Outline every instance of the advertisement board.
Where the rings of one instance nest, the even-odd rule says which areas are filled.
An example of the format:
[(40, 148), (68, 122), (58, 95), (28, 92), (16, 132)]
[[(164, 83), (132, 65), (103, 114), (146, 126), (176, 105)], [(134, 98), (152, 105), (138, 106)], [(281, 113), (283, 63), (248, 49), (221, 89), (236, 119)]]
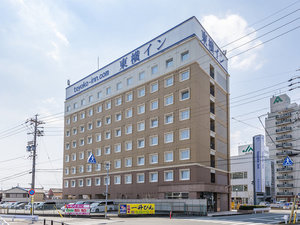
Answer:
[(255, 191), (258, 192), (265, 192), (265, 175), (264, 148), (264, 136), (262, 135), (257, 135), (253, 137), (254, 156), (254, 162), (255, 182)]
[(65, 215), (90, 215), (90, 205), (86, 204), (67, 204), (66, 207), (65, 211)]
[(155, 214), (155, 204), (146, 204), (142, 203), (140, 204), (119, 204), (119, 214), (122, 215), (131, 215), (148, 214)]

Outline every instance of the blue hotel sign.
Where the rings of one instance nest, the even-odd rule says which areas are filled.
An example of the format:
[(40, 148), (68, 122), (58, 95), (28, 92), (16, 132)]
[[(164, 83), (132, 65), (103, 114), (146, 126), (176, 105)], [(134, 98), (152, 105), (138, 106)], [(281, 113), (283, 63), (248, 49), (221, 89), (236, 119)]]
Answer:
[(111, 63), (70, 86), (66, 88), (66, 100), (85, 90), (110, 78), (134, 66), (143, 61), (148, 59), (165, 50), (179, 43), (184, 41), (189, 38), (196, 36), (200, 40), (202, 44), (217, 61), (221, 65), (226, 72), (227, 70), (227, 58), (195, 17), (191, 17), (191, 18), (187, 20), (141, 46), (129, 53)]

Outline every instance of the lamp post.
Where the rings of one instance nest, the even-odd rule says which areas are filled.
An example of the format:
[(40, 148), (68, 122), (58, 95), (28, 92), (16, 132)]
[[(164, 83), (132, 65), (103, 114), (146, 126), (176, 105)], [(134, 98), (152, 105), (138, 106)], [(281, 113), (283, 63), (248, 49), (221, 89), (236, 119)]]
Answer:
[(107, 208), (108, 194), (108, 185), (109, 171), (110, 164), (108, 163), (106, 163), (106, 169), (107, 173), (106, 178), (106, 189), (105, 196), (106, 194), (105, 207), (105, 220), (107, 217)]

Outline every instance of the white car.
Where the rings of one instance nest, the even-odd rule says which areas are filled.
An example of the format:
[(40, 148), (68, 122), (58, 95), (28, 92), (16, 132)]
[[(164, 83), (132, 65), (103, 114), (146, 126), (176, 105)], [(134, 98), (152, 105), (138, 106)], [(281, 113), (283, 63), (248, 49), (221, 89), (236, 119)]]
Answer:
[[(98, 201), (100, 202), (96, 202), (90, 205), (90, 212), (95, 213), (104, 212), (105, 210), (105, 201)], [(116, 209), (116, 207), (114, 201), (107, 201), (107, 211), (112, 211)]]

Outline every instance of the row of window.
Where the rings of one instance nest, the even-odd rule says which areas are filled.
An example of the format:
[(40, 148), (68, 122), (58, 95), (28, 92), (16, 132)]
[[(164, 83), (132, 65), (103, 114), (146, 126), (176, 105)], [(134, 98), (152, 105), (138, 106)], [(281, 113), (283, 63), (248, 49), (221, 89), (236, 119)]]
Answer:
[[(102, 165), (101, 163), (97, 163), (93, 165), (91, 164), (81, 165), (77, 166), (77, 169), (75, 166), (70, 168), (68, 167), (65, 168), (65, 175), (74, 174), (76, 174), (76, 172), (83, 173), (86, 166), (86, 172), (92, 172), (93, 167), (94, 167), (94, 171), (101, 171), (102, 169)], [(180, 149), (179, 152), (179, 159), (182, 160), (189, 160), (190, 158), (190, 149)], [(149, 155), (149, 164), (151, 165), (158, 164), (159, 160), (159, 156), (158, 153), (154, 153)], [(165, 152), (164, 153), (164, 162), (173, 162), (174, 160), (174, 152), (172, 151), (167, 151)], [(145, 165), (145, 160), (146, 160), (144, 155), (141, 155), (136, 157), (136, 164), (137, 166), (141, 166)], [(124, 159), (124, 167), (128, 168), (133, 166), (133, 158), (131, 157), (127, 157), (125, 158)], [(120, 169), (122, 166), (122, 160), (120, 159), (115, 159), (113, 163), (114, 170), (115, 169)], [(111, 165), (110, 161), (106, 161), (103, 165), (104, 170), (106, 165)], [(83, 156), (80, 155), (82, 161), (84, 155), (83, 151), (82, 154)], [(75, 157), (74, 162), (76, 159), (76, 154), (71, 155)], [(92, 152), (88, 152), (89, 155)]]
[[(179, 92), (179, 100), (181, 101), (188, 100), (190, 97), (190, 90), (189, 88), (185, 88)], [(174, 98), (173, 93), (169, 94), (164, 97), (164, 106), (168, 106), (174, 104)], [(149, 111), (157, 110), (159, 106), (159, 99), (155, 99), (151, 101), (150, 102)], [(144, 103), (137, 106), (137, 114), (144, 114), (146, 109), (146, 107), (145, 103)], [(125, 117), (128, 118), (132, 117), (133, 113), (133, 107), (126, 109), (125, 113)], [(107, 110), (111, 108), (111, 100), (105, 102), (105, 106)], [(77, 115), (73, 115), (72, 121), (77, 123), (78, 119)], [(80, 119), (84, 119), (85, 117), (85, 112), (81, 112), (80, 115)], [(123, 113), (119, 112), (118, 115), (120, 119), (116, 118), (116, 121), (120, 121)], [(66, 122), (67, 126), (71, 123), (71, 119), (67, 117)], [(94, 115), (93, 114), (93, 108), (92, 108), (88, 110), (90, 116)], [(102, 105), (100, 111), (102, 112)], [(99, 105), (98, 108), (97, 113), (99, 110)], [(121, 97), (118, 98), (122, 99)]]
[[(179, 121), (181, 121), (186, 120), (190, 118), (190, 108), (186, 108), (184, 109), (179, 110)], [(172, 124), (174, 121), (174, 114), (175, 113), (171, 112), (164, 115), (164, 124)], [(158, 127), (158, 117), (154, 117), (149, 120), (149, 127), (152, 128)], [(144, 131), (145, 129), (145, 120), (144, 120), (137, 122), (137, 131)], [(70, 130), (66, 130), (66, 137), (68, 137), (72, 135), (77, 135), (78, 131), (76, 127), (72, 128), (72, 134)], [(131, 108), (125, 110), (125, 117), (127, 118), (131, 118), (133, 113)], [(125, 133), (127, 134), (131, 134), (132, 132), (132, 124), (128, 124), (125, 128)], [(115, 121), (118, 122), (122, 120), (122, 114), (123, 113), (119, 112), (115, 114)], [(104, 118), (105, 122), (106, 126), (107, 125), (111, 124), (112, 120), (111, 115), (109, 115)], [(93, 129), (93, 125), (92, 121), (87, 123), (87, 127), (88, 131)], [(102, 121), (103, 120), (99, 119), (96, 122), (96, 126), (97, 128), (102, 127)], [(86, 132), (85, 131), (85, 125), (80, 125), (79, 128), (80, 133)]]
[[(164, 82), (164, 86), (165, 88), (173, 85), (174, 83), (174, 79), (173, 75), (166, 78), (165, 78)], [(181, 82), (186, 80), (189, 79), (189, 70), (185, 70), (187, 71), (182, 71), (179, 76), (179, 81)], [(158, 82), (152, 82), (150, 86), (150, 93), (152, 93), (158, 90)], [(132, 86), (134, 82), (134, 78), (131, 76), (126, 79), (126, 85), (128, 86)], [(109, 86), (104, 89), (105, 91), (105, 96), (108, 96), (112, 94), (113, 90), (111, 86)], [(145, 80), (146, 75), (145, 71), (143, 71), (138, 74), (138, 80), (140, 81)], [(115, 88), (116, 92), (122, 90), (123, 86), (122, 80), (116, 84)], [(151, 74), (154, 75), (158, 73), (158, 66), (156, 65), (152, 67), (151, 68)], [(173, 58), (171, 58), (166, 61), (166, 67), (168, 68), (172, 66), (173, 64)], [(98, 91), (97, 96), (98, 100), (101, 100), (104, 96), (103, 91)], [(91, 103), (94, 101), (94, 97), (95, 96), (91, 95), (88, 98), (88, 102)], [(144, 95), (145, 90), (141, 90), (140, 92), (138, 89), (139, 97), (145, 96)], [(189, 55), (188, 51), (184, 53), (184, 57), (181, 58), (187, 60), (189, 56)], [(86, 101), (83, 97), (83, 99), (81, 99), (80, 104), (82, 106), (86, 105)], [(77, 109), (79, 106), (78, 102), (74, 102), (76, 103), (73, 103), (73, 109)], [(67, 113), (71, 111), (71, 105), (68, 105), (66, 109)]]
[(247, 176), (247, 172), (232, 172), (231, 175), (231, 179), (245, 179), (249, 176)]
[[(113, 183), (114, 185), (118, 185), (122, 183), (121, 181), (123, 176), (123, 184), (132, 184), (133, 182), (132, 174), (126, 174), (122, 176), (121, 175), (117, 175), (113, 176)], [(183, 181), (190, 180), (190, 169), (180, 169), (179, 172), (179, 180)], [(168, 171), (164, 171), (164, 181), (167, 182), (174, 181), (174, 171), (172, 170), (166, 170)], [(151, 183), (158, 182), (158, 178), (159, 174), (158, 172), (149, 172), (149, 183)], [(139, 173), (137, 174), (136, 175), (136, 183), (145, 183), (145, 173)], [(110, 185), (111, 184), (110, 180), (110, 176), (107, 177), (105, 176), (102, 177), (103, 181), (103, 185), (107, 185), (106, 184)], [(100, 186), (101, 184), (101, 179), (102, 178), (98, 177), (94, 179), (94, 185), (96, 186)], [(85, 181), (85, 186), (92, 186), (92, 178), (86, 178)], [(80, 188), (84, 186), (84, 180), (82, 179), (78, 179), (77, 184)], [(71, 180), (70, 182), (70, 186), (72, 187), (76, 187), (76, 181), (77, 180)], [(69, 187), (69, 181), (65, 179), (64, 183), (64, 187), (67, 188)]]
[(248, 191), (248, 185), (232, 185), (232, 192), (244, 192)]
[[(190, 129), (188, 128), (184, 128), (179, 130), (179, 140), (182, 141), (190, 139)], [(174, 134), (173, 130), (168, 132), (164, 133), (164, 142), (165, 144), (169, 143), (173, 143), (174, 139)], [(159, 141), (158, 135), (153, 135), (149, 137), (149, 146), (154, 146), (158, 145), (158, 141)], [(145, 146), (145, 138), (141, 138), (137, 139), (137, 148), (144, 148)], [(108, 130), (104, 132), (104, 136), (105, 140), (107, 140), (111, 139), (112, 133), (111, 135), (111, 130)], [(121, 137), (122, 135), (122, 131), (120, 127), (115, 129), (115, 137)], [(125, 126), (125, 133), (128, 134), (132, 134), (132, 125), (129, 125)], [(102, 135), (101, 133), (97, 133), (96, 135), (95, 133), (96, 141), (97, 142), (101, 142), (102, 140)], [(129, 141), (125, 143), (126, 147), (125, 149), (128, 150), (132, 150), (132, 142)], [(92, 144), (93, 142), (93, 137), (89, 135), (86, 139), (87, 139), (87, 144)], [(84, 138), (83, 138), (79, 140), (79, 145), (84, 147), (85, 143), (85, 139)], [(72, 148), (77, 148), (77, 141), (75, 140), (71, 142), (72, 144)], [(158, 121), (157, 119), (152, 121), (154, 127), (158, 127)], [(70, 150), (70, 143), (66, 142), (66, 150)]]

